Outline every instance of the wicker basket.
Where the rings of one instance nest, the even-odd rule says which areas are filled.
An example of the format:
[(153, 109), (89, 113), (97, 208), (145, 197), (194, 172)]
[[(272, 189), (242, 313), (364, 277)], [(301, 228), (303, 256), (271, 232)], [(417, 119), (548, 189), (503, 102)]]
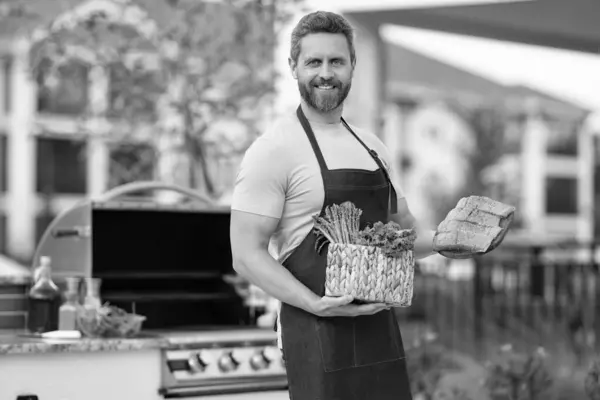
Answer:
[(390, 257), (385, 255), (379, 247), (332, 243), (328, 247), (325, 289), (325, 295), (330, 296), (352, 295), (354, 299), (366, 302), (381, 302), (397, 307), (407, 307), (411, 305), (413, 295), (414, 261), (413, 251), (402, 252), (400, 257)]

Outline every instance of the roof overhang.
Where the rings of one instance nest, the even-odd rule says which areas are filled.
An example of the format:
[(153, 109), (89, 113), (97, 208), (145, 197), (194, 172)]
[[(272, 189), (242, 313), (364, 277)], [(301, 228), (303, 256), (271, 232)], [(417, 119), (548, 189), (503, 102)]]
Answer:
[(373, 25), (391, 24), (506, 41), (598, 54), (600, 54), (600, 0), (523, 0), (512, 2), (502, 2), (471, 5), (463, 5), (414, 8), (380, 8), (373, 10), (345, 10), (344, 14), (354, 19)]

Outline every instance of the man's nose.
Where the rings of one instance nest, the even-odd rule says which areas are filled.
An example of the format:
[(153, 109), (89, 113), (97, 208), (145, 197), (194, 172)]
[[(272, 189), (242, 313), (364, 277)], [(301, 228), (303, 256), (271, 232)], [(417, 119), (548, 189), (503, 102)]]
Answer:
[(325, 63), (321, 66), (319, 73), (320, 78), (325, 79), (329, 79), (333, 77), (333, 72), (330, 66)]

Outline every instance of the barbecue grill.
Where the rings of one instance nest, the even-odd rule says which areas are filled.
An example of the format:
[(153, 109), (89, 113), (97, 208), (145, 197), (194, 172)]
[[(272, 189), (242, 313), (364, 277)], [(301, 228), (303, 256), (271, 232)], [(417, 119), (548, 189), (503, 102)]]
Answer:
[[(85, 200), (57, 216), (44, 233), (33, 259), (34, 265), (38, 265), (41, 256), (51, 256), (54, 276), (58, 283), (68, 276), (101, 278), (100, 295), (102, 301), (147, 317), (141, 335), (159, 335), (167, 338), (171, 345), (163, 350), (161, 392), (165, 398), (206, 396), (233, 393), (241, 399), (244, 393), (261, 392), (285, 390), (287, 386), (284, 364), (276, 344), (276, 334), (270, 329), (258, 328), (254, 321), (260, 313), (245, 307), (243, 299), (227, 277), (234, 275), (229, 238), (230, 210), (197, 193), (181, 187), (155, 182), (139, 182), (118, 187), (94, 199)], [(177, 201), (162, 201), (159, 193), (165, 191), (179, 195)]]

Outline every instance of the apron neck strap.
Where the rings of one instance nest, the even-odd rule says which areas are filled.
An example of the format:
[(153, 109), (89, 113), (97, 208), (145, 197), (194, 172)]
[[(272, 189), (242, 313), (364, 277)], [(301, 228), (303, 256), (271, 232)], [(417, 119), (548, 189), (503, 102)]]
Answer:
[[(397, 214), (397, 194), (389, 175), (388, 171), (376, 151), (368, 147), (351, 128), (344, 118), (340, 118), (345, 127), (369, 153), (385, 176), (390, 188), (390, 210), (391, 214)], [(327, 182), (327, 173), (328, 169), (323, 155), (310, 124), (303, 111), (301, 106), (298, 106), (296, 114), (304, 130), (308, 137), (310, 143), (317, 158), (321, 171), (324, 182)]]
[(325, 173), (328, 169), (322, 153), (315, 136), (311, 126), (302, 109), (301, 106), (299, 106), (296, 113), (299, 120), (307, 136), (315, 154), (318, 160), (319, 165), (324, 179), (326, 174)]

